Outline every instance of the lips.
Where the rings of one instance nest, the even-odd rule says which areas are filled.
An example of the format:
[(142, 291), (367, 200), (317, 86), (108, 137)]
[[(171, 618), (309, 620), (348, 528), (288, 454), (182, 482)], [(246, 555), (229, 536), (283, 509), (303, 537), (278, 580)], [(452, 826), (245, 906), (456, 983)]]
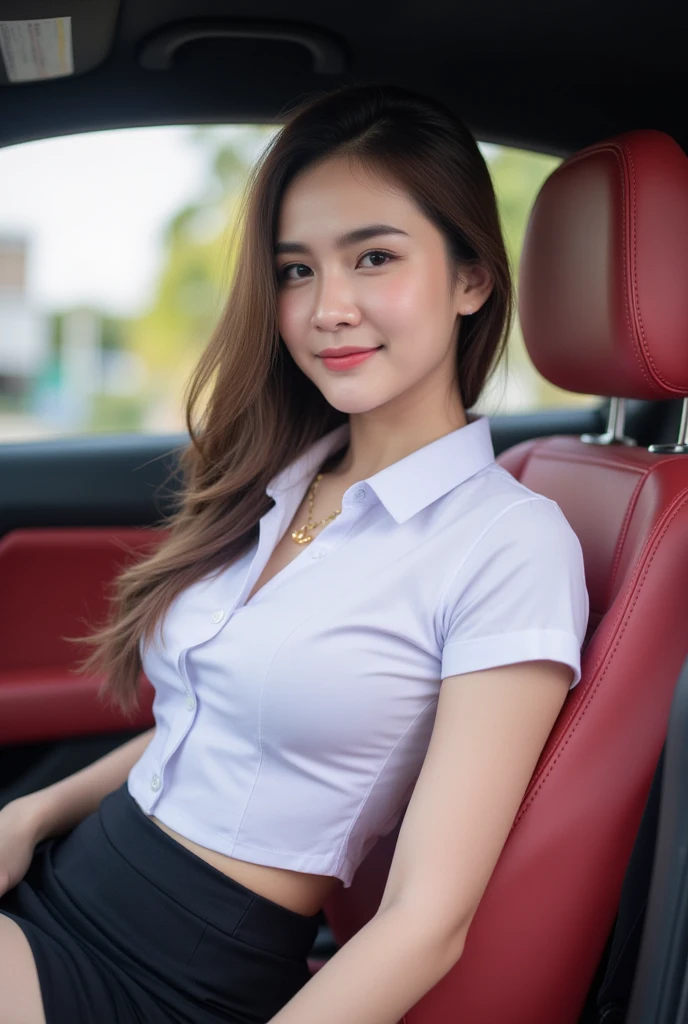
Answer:
[(355, 351), (350, 354), (333, 357), (329, 357), (321, 354), (322, 362), (327, 369), (333, 371), (342, 371), (354, 368), (371, 357), (383, 347), (381, 346), (374, 348)]
[(378, 346), (370, 348), (359, 348), (344, 346), (337, 349), (327, 349), (320, 353), (320, 357), (329, 359), (336, 358), (343, 358), (347, 356), (373, 352), (383, 346)]

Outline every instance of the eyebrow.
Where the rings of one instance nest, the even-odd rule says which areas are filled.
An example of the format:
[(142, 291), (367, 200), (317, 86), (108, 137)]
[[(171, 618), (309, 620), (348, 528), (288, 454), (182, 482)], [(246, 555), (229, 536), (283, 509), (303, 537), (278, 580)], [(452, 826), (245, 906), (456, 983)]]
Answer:
[[(335, 248), (341, 249), (349, 245), (361, 242), (377, 236), (394, 234), (408, 236), (407, 232), (390, 225), (380, 224), (373, 224), (354, 229), (341, 235), (335, 239)], [(309, 253), (310, 249), (305, 243), (293, 241), (283, 241), (276, 244), (274, 250), (275, 255), (286, 253)]]

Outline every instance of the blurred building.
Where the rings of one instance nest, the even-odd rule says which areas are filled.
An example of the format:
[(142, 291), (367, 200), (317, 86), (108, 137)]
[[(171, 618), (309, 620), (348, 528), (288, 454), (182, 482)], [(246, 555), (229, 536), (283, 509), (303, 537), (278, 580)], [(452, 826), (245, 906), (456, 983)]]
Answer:
[(47, 318), (32, 302), (27, 293), (27, 269), (28, 243), (26, 238), (19, 236), (0, 235), (0, 395), (25, 395), (48, 357), (49, 345), (49, 324)]

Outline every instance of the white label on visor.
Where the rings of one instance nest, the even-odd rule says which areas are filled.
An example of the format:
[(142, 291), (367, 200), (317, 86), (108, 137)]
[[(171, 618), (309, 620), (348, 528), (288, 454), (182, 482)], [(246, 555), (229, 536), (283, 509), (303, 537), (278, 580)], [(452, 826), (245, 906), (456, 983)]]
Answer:
[(0, 50), (10, 82), (28, 82), (70, 75), (74, 73), (71, 25), (71, 16), (33, 20), (0, 21)]

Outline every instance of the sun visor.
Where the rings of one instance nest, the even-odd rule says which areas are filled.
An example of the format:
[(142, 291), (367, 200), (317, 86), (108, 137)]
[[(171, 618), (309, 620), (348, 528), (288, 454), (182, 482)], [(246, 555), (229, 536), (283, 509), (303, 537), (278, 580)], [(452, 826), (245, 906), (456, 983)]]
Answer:
[(49, 0), (33, 3), (22, 0), (0, 0), (0, 85), (18, 86), (82, 74), (91, 70), (103, 62), (111, 49), (119, 6), (119, 0), (72, 0), (68, 3)]

